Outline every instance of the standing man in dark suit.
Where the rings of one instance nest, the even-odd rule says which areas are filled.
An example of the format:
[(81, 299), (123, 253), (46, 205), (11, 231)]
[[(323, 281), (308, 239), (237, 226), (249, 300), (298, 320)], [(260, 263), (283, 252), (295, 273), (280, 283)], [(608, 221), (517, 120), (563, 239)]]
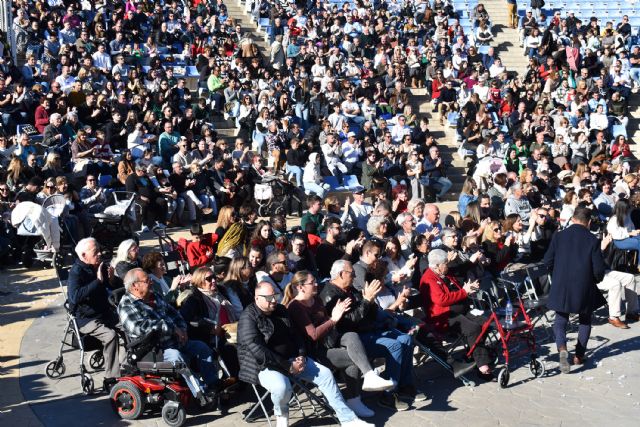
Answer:
[(547, 251), (544, 258), (544, 263), (552, 273), (552, 285), (549, 298), (548, 308), (557, 311), (553, 328), (559, 353), (560, 369), (562, 373), (569, 373), (570, 369), (566, 344), (566, 329), (570, 313), (579, 313), (579, 320), (578, 339), (572, 364), (578, 365), (583, 364), (587, 344), (591, 330), (592, 312), (607, 303), (596, 286), (603, 278), (605, 271), (605, 265), (602, 257), (600, 241), (588, 229), (591, 216), (591, 210), (582, 206), (577, 206), (572, 218), (572, 225), (566, 229), (555, 234)]

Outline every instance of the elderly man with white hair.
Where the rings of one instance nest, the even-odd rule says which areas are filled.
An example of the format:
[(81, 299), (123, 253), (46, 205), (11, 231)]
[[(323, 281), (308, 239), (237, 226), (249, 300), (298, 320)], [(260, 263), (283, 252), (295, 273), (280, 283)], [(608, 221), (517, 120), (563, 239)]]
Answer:
[(79, 241), (75, 249), (78, 258), (70, 269), (68, 281), (68, 299), (70, 311), (75, 315), (78, 326), (81, 333), (95, 337), (102, 343), (105, 362), (104, 390), (108, 391), (120, 375), (118, 338), (115, 329), (118, 320), (109, 305), (107, 288), (114, 271), (101, 261), (101, 254), (99, 246), (96, 240), (92, 238), (86, 238)]
[(185, 363), (188, 367), (195, 361), (204, 384), (196, 387), (191, 376), (184, 373), (187, 384), (194, 395), (202, 404), (206, 404), (211, 394), (215, 391), (215, 386), (218, 381), (218, 370), (211, 350), (204, 342), (196, 340), (189, 340), (187, 334), (187, 324), (178, 311), (161, 297), (155, 295), (152, 289), (152, 282), (147, 273), (140, 268), (135, 268), (127, 272), (124, 278), (124, 284), (126, 291), (118, 306), (118, 315), (125, 333), (130, 340), (136, 340), (149, 335), (154, 330), (159, 331), (160, 348), (163, 352), (164, 361), (168, 362)]

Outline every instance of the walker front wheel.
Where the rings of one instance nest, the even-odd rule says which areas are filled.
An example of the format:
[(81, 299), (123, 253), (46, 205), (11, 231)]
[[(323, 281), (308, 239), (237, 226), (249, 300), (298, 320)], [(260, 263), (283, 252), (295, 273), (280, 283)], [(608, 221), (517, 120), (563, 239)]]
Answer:
[(500, 387), (502, 388), (506, 388), (508, 384), (510, 375), (509, 371), (507, 367), (503, 367), (500, 371), (498, 375), (498, 382)]

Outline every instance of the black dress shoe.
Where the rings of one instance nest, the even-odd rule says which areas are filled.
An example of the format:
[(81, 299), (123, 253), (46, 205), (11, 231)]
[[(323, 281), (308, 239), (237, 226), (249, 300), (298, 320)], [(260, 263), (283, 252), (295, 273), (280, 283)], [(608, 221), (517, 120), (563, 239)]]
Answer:
[(105, 393), (109, 394), (112, 387), (118, 382), (117, 378), (104, 378), (103, 383), (103, 389)]

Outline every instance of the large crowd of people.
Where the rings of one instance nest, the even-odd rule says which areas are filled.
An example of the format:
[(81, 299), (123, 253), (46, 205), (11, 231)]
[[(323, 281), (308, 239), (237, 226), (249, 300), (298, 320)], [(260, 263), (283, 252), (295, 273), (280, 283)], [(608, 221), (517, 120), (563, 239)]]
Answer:
[[(606, 268), (598, 264), (598, 288), (607, 292), (610, 325), (623, 329), (638, 319), (638, 262), (632, 255), (640, 250), (640, 177), (627, 138), (630, 99), (640, 86), (640, 47), (626, 15), (621, 22), (581, 21), (569, 11), (547, 16), (535, 5), (518, 19), (516, 0), (508, 0), (511, 28), (518, 28), (526, 73), (507, 70), (492, 45), (494, 23), (482, 3), (473, 5), (467, 16), (449, 0), (325, 2), (257, 0), (250, 11), (256, 21), (267, 20), (268, 49), (260, 51), (257, 32), (245, 30), (228, 12), (224, 0), (164, 1), (135, 0), (117, 1), (12, 1), (18, 64), (5, 43), (0, 69), (0, 211), (3, 215), (0, 243), (0, 265), (32, 265), (34, 237), (18, 234), (10, 219), (22, 202), (41, 204), (56, 194), (66, 198), (63, 239), (75, 246), (77, 257), (68, 294), (84, 332), (96, 334), (106, 344), (106, 387), (117, 381), (117, 339), (105, 296), (113, 288), (124, 287), (127, 291), (118, 309), (120, 323), (130, 337), (139, 337), (154, 323), (162, 325), (165, 360), (198, 359), (207, 386), (215, 387), (213, 346), (234, 378), (269, 388), (279, 426), (287, 425), (292, 375), (316, 383), (343, 425), (367, 425), (359, 420), (375, 413), (361, 401), (360, 392), (381, 392), (380, 405), (396, 410), (407, 410), (412, 402), (426, 399), (412, 373), (415, 341), (440, 353), (439, 338), (454, 330), (472, 346), (483, 322), (469, 312), (469, 298), (504, 273), (542, 262), (554, 269), (551, 242), (567, 228), (585, 227), (600, 240)], [(139, 255), (135, 239), (122, 241), (109, 267), (99, 260), (100, 242), (92, 238), (96, 214), (104, 212), (120, 189), (134, 195), (141, 233), (169, 226), (190, 226), (192, 238), (183, 252), (192, 274), (169, 278), (160, 252)], [(449, 127), (468, 170), (454, 210), (441, 219), (439, 202), (451, 196), (450, 158), (443, 157), (444, 142), (432, 135), (429, 116)], [(256, 191), (275, 182), (305, 206), (299, 227), (289, 227), (285, 213), (296, 211), (292, 205), (259, 219)], [(470, 363), (443, 356), (456, 376), (475, 368), (480, 379), (494, 379), (492, 349), (478, 345)], [(426, 88), (434, 112), (428, 116), (413, 109), (413, 88)], [(592, 306), (580, 315), (582, 336), (573, 363), (583, 363)], [(237, 347), (225, 341), (225, 325), (237, 323)], [(373, 358), (386, 359), (382, 378), (370, 363)], [(330, 369), (341, 373), (346, 386), (341, 394)], [(223, 137), (218, 126), (237, 128), (237, 137)], [(423, 309), (424, 319), (408, 316), (406, 309)], [(204, 233), (202, 223), (217, 223), (214, 233)], [(556, 341), (565, 363), (567, 342)], [(549, 283), (539, 283), (539, 292), (548, 291)]]

